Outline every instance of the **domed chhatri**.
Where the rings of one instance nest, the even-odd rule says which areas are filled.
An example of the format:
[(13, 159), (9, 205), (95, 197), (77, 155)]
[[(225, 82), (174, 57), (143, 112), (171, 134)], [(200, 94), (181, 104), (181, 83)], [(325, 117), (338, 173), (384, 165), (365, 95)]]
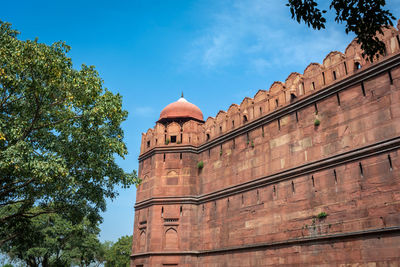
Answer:
[(202, 113), (200, 109), (195, 105), (189, 102), (184, 98), (182, 93), (181, 98), (175, 102), (168, 105), (161, 111), (160, 116), (158, 122), (162, 123), (166, 122), (175, 121), (185, 121), (191, 119), (201, 122), (204, 122)]

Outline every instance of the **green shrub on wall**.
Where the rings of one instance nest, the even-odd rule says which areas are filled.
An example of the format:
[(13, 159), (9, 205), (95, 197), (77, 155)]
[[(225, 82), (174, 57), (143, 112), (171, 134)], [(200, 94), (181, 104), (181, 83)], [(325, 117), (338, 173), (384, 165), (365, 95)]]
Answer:
[(203, 161), (199, 161), (197, 164), (197, 168), (200, 169), (201, 169), (205, 166), (204, 165)]

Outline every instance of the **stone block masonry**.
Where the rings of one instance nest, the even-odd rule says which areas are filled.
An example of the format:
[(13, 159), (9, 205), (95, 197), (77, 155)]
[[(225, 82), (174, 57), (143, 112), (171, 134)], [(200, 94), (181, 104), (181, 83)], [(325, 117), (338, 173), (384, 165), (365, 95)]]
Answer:
[(139, 175), (143, 180), (137, 191), (131, 266), (345, 266), (399, 266), (400, 262), (400, 40), (398, 29), (389, 28), (380, 37), (386, 44), (386, 55), (372, 64), (362, 59), (360, 47), (353, 40), (344, 53), (330, 52), (321, 64), (311, 63), (302, 74), (292, 72), (285, 82), (274, 82), (268, 91), (261, 90), (252, 98), (246, 97), (240, 105), (232, 104), (227, 111), (221, 111), (214, 117), (203, 121), (201, 111), (183, 98), (163, 110), (155, 127), (143, 134), (139, 162)]

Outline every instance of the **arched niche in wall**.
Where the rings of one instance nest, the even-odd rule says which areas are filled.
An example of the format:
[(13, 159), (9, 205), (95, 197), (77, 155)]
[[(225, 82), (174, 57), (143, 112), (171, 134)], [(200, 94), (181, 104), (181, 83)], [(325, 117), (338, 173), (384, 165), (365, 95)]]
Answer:
[(146, 241), (146, 233), (143, 229), (143, 231), (141, 231), (139, 239), (139, 250), (140, 252), (144, 252), (145, 251)]
[(178, 235), (176, 229), (172, 228), (167, 229), (165, 233), (165, 249), (168, 250), (177, 250), (179, 246), (178, 245)]

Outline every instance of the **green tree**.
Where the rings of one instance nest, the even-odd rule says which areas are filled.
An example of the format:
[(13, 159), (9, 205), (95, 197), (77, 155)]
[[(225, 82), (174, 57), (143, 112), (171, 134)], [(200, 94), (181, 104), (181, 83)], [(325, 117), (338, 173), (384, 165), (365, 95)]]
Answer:
[[(359, 43), (364, 52), (362, 56), (372, 62), (374, 58), (379, 58), (379, 55), (385, 55), (385, 44), (377, 38), (377, 33), (383, 34), (382, 27), (393, 26), (392, 20), (396, 20), (390, 11), (383, 9), (386, 3), (385, 0), (332, 0), (329, 8), (334, 10), (336, 14), (335, 19), (336, 23), (344, 23), (346, 33), (353, 32), (356, 36), (357, 43)], [(308, 26), (319, 30), (325, 27), (326, 20), (323, 14), (327, 12), (326, 10), (319, 10), (316, 0), (288, 0), (288, 4), (292, 17), (299, 22), (304, 21)]]
[[(120, 126), (127, 116), (127, 112), (122, 109), (122, 98), (103, 87), (103, 82), (93, 66), (82, 65), (80, 70), (74, 69), (71, 59), (66, 56), (71, 48), (61, 41), (48, 46), (35, 40), (19, 40), (17, 31), (11, 28), (11, 24), (0, 21), (0, 245), (17, 237), (28, 227), (32, 218), (41, 214), (57, 213), (74, 223), (78, 223), (85, 217), (93, 223), (101, 220), (99, 212), (105, 210), (105, 198), (115, 198), (117, 185), (127, 187), (138, 181), (135, 171), (126, 174), (115, 162), (115, 156), (123, 157), (128, 153), (123, 140), (124, 135)], [(41, 209), (32, 209), (35, 205)]]
[[(130, 236), (124, 236), (118, 239), (119, 240), (110, 247), (108, 247), (105, 256), (105, 267), (126, 267), (130, 265), (130, 258), (132, 247), (132, 235)], [(107, 247), (110, 244), (106, 244)]]
[(82, 266), (89, 266), (89, 264), (96, 262), (99, 253), (101, 253), (101, 244), (97, 237), (100, 230), (96, 225), (93, 226), (86, 218), (79, 224), (73, 224), (69, 221), (64, 219), (57, 214), (42, 214), (31, 219), (29, 224), (22, 235), (19, 235), (2, 246), (2, 251), (6, 252), (10, 259), (22, 261), (28, 266), (34, 267), (41, 266), (45, 267), (52, 266), (71, 266), (72, 264)]

